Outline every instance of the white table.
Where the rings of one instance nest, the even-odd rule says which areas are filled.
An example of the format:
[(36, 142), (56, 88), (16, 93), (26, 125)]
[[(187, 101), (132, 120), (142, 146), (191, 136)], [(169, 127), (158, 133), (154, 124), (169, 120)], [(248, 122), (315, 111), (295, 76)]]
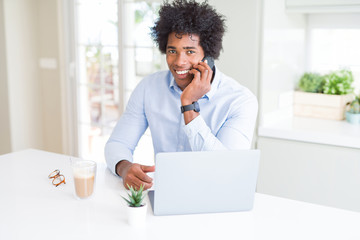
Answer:
[[(73, 183), (69, 161), (69, 156), (62, 155), (31, 149), (0, 156), (0, 239), (8, 240), (13, 239), (59, 239), (63, 240), (74, 239), (167, 239), (277, 239), (293, 240), (298, 239), (360, 239), (360, 213), (332, 208), (275, 197), (256, 193), (254, 209), (248, 212), (172, 216), (153, 216), (151, 207), (148, 208), (147, 225), (142, 228), (132, 228), (127, 224), (125, 203), (120, 196), (126, 194), (121, 179), (110, 172), (103, 163), (98, 165), (96, 189), (95, 195), (90, 200), (75, 200), (73, 193)], [(55, 188), (48, 178), (48, 174), (58, 168), (66, 177), (66, 184)]]

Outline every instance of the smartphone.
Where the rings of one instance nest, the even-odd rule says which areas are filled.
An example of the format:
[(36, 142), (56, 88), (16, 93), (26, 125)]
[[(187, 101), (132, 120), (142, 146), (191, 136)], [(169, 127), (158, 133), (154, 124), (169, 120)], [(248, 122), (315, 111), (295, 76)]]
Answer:
[[(214, 67), (214, 58), (210, 57), (205, 57), (200, 61), (205, 62), (203, 61), (207, 60), (207, 63), (212, 70), (215, 70), (213, 69)], [(199, 68), (198, 70), (197, 68), (196, 70), (200, 72)]]
[[(213, 70), (214, 64), (214, 58), (210, 57), (205, 57), (200, 61), (203, 62), (206, 60), (207, 60), (207, 63), (212, 70)], [(196, 70), (200, 72), (199, 68), (198, 70), (197, 68)]]
[(214, 58), (210, 57), (204, 57), (202, 60), (203, 63), (206, 59), (207, 61), (207, 63), (212, 70), (214, 66)]

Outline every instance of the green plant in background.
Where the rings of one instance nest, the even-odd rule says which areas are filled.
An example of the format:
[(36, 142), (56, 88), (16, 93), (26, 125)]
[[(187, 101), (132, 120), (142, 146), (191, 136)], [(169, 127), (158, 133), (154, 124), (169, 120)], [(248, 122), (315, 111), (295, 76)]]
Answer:
[(299, 89), (305, 92), (322, 93), (324, 84), (324, 79), (320, 74), (314, 73), (305, 73), (301, 78), (298, 85)]
[(143, 195), (144, 185), (141, 185), (139, 190), (135, 190), (132, 186), (127, 185), (131, 193), (130, 195), (128, 192), (128, 199), (127, 199), (124, 197), (122, 197), (128, 204), (131, 207), (140, 207), (142, 206), (142, 202), (145, 197), (145, 195)]
[(360, 95), (358, 96), (356, 96), (355, 100), (352, 101), (350, 105), (350, 108), (348, 112), (352, 113), (353, 114), (360, 114)]
[(330, 74), (324, 76), (325, 84), (324, 82), (323, 92), (326, 94), (339, 95), (343, 95), (347, 94), (352, 93), (354, 89), (352, 86), (353, 81), (353, 76), (351, 71), (347, 70), (338, 70), (340, 71), (335, 71), (330, 73)]
[(148, 2), (150, 3), (142, 2), (137, 2), (135, 5), (136, 10), (135, 11), (135, 23), (138, 24), (142, 23), (146, 17), (151, 18), (155, 20), (158, 16), (157, 12), (158, 13), (160, 8), (160, 4), (156, 2)]

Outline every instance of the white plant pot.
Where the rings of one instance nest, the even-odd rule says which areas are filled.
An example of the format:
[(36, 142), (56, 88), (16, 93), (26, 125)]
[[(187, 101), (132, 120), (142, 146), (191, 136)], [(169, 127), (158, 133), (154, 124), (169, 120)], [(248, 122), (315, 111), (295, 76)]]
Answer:
[(140, 226), (145, 225), (146, 221), (147, 210), (147, 206), (145, 202), (144, 205), (140, 207), (129, 207), (128, 205), (128, 221), (129, 225), (134, 226)]

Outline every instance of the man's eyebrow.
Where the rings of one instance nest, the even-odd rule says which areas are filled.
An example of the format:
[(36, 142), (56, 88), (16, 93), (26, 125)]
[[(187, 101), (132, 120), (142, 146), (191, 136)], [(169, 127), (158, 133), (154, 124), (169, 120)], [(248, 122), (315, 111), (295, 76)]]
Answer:
[[(182, 48), (187, 50), (188, 49), (198, 49), (195, 47), (190, 46), (186, 47), (184, 47)], [(176, 47), (172, 46), (167, 46), (167, 49), (176, 49)]]

